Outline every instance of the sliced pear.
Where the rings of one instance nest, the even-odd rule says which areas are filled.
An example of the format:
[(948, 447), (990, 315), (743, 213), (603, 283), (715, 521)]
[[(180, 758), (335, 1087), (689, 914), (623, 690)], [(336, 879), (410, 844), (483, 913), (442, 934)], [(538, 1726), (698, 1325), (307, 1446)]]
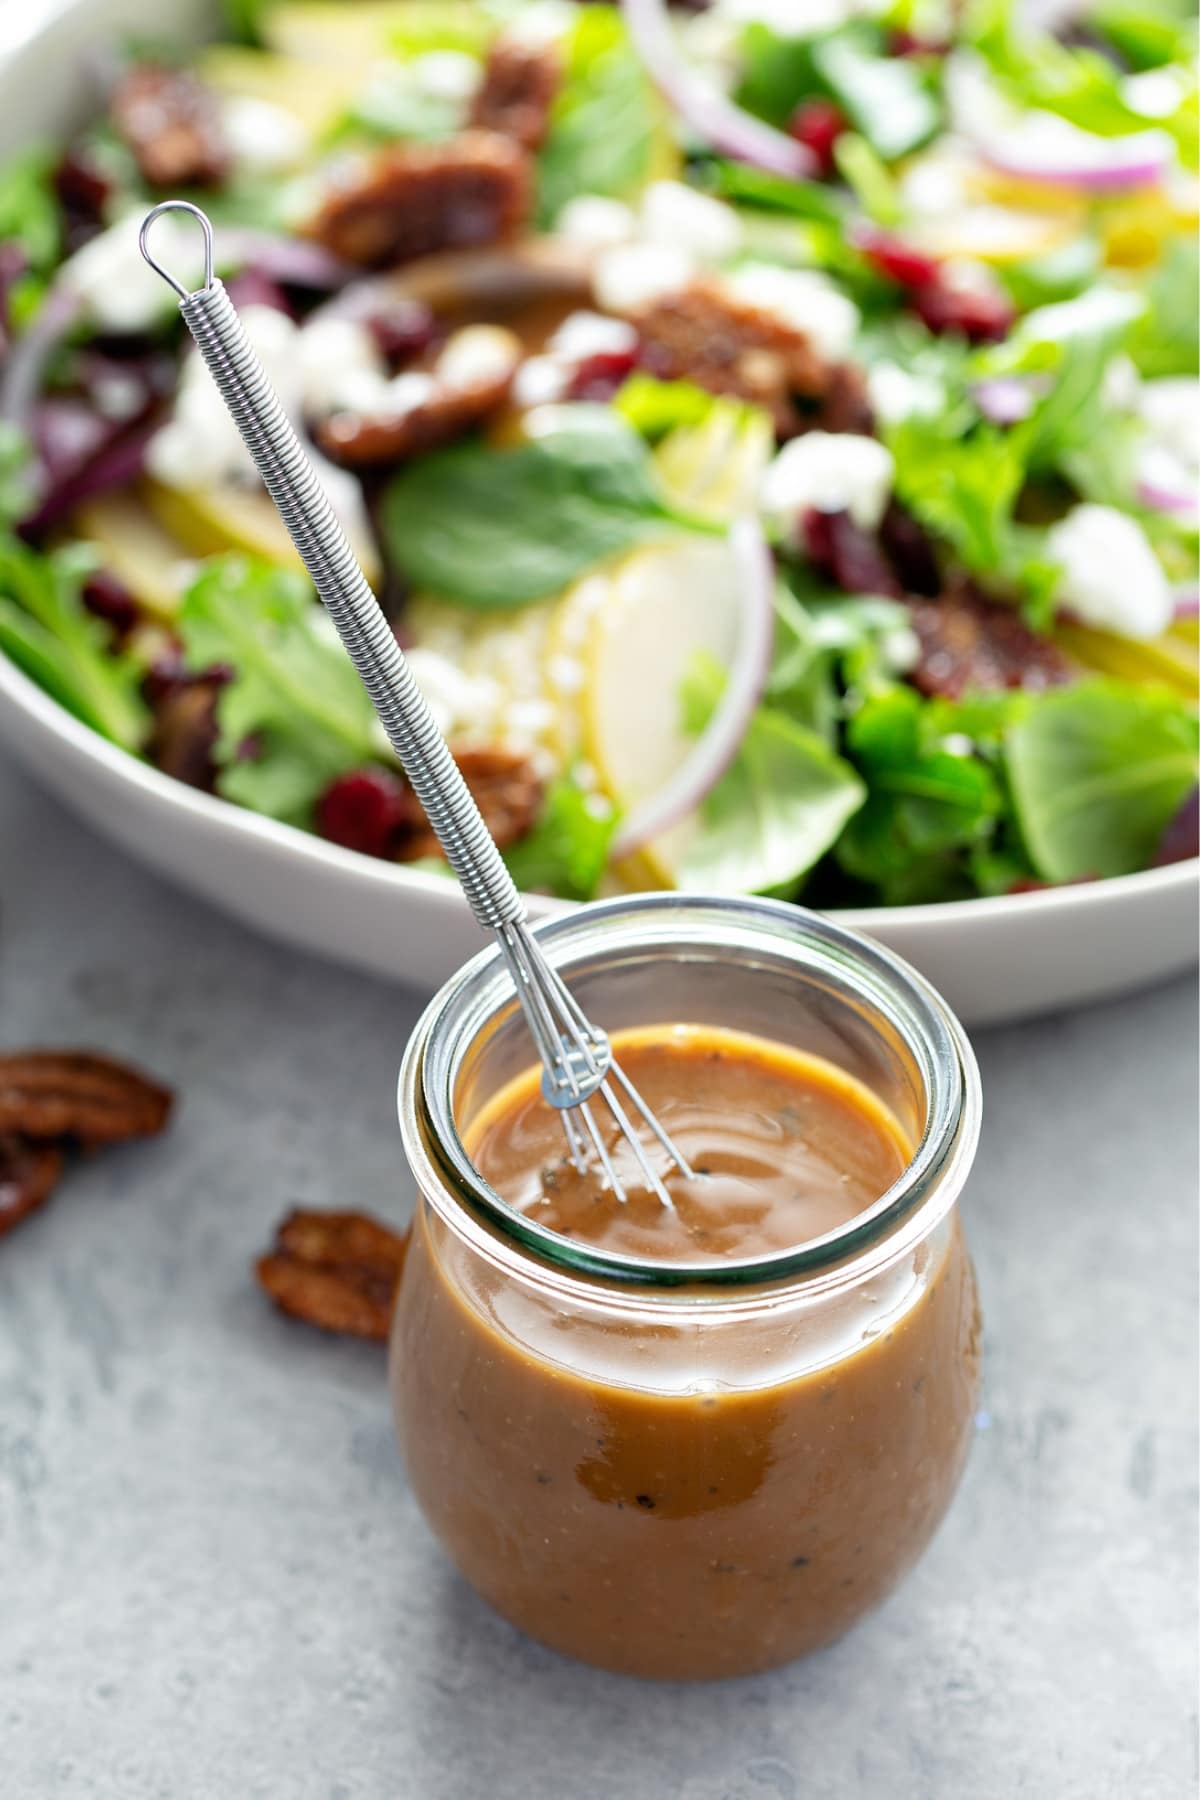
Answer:
[(159, 524), (193, 555), (204, 556), (235, 551), (262, 557), (275, 563), (300, 566), (300, 560), (280, 517), (265, 492), (254, 489), (179, 489), (149, 479), (142, 484), (143, 500)]
[(257, 99), (282, 108), (300, 120), (313, 138), (319, 137), (342, 113), (360, 84), (357, 73), (336, 63), (298, 58), (230, 45), (217, 45), (200, 52), (197, 70), (204, 81), (222, 95)]
[(107, 568), (122, 581), (146, 612), (163, 621), (171, 620), (178, 607), (189, 574), (186, 548), (153, 517), (136, 494), (115, 491), (84, 503), (75, 513), (71, 524), (76, 535), (98, 545)]
[[(140, 489), (146, 506), (161, 526), (176, 539), (186, 553), (199, 556), (237, 552), (258, 557), (281, 566), (302, 568), (301, 561), (272, 502), (263, 490), (227, 487), (206, 489), (178, 489), (147, 479)], [(358, 533), (352, 536), (352, 546), (370, 583), (376, 587), (382, 574), (375, 544)]]
[(343, 0), (302, 0), (269, 8), (263, 22), (263, 36), (269, 48), (285, 55), (330, 66), (353, 67), (361, 73), (394, 48), (397, 38), (404, 47), (482, 51), (495, 28), (474, 0), (357, 0), (352, 6)]
[(703, 424), (678, 427), (667, 435), (654, 453), (658, 474), (670, 500), (680, 510), (726, 524), (753, 507), (763, 472), (774, 453), (774, 433), (768, 414), (735, 402), (718, 401)]
[(1174, 628), (1156, 640), (1137, 641), (1091, 627), (1066, 623), (1057, 626), (1055, 637), (1068, 654), (1087, 667), (1134, 683), (1166, 686), (1194, 702), (1200, 683), (1200, 661), (1196, 641), (1189, 642), (1186, 634)]
[[(625, 815), (660, 791), (693, 752), (695, 740), (684, 728), (679, 691), (695, 655), (702, 651), (728, 669), (737, 648), (740, 620), (738, 572), (726, 539), (689, 537), (635, 551), (613, 570), (604, 603), (595, 607), (587, 643), (583, 714), (583, 747), (605, 793)], [(692, 816), (647, 846), (617, 872), (631, 884), (673, 887), (682, 857), (699, 826)]]
[(1084, 209), (1045, 211), (982, 204), (940, 217), (925, 220), (911, 232), (914, 243), (937, 257), (968, 257), (998, 266), (1050, 254), (1072, 240), (1084, 226)]

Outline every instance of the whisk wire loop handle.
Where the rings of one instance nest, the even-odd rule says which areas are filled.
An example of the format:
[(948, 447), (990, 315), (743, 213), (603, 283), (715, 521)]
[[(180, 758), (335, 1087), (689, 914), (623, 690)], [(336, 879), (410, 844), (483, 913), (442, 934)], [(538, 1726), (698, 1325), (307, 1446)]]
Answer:
[[(179, 295), (181, 314), (355, 668), (480, 926), (495, 933), (543, 1066), (543, 1096), (559, 1110), (572, 1161), (585, 1172), (590, 1147), (617, 1199), (627, 1196), (609, 1148), (588, 1103), (596, 1095), (604, 1100), (647, 1185), (667, 1208), (673, 1203), (616, 1091), (618, 1085), (671, 1162), (687, 1177), (693, 1171), (615, 1061), (606, 1035), (589, 1022), (529, 931), (525, 905), (331, 506), (321, 481), (245, 333), (222, 282), (214, 273), (213, 232), (207, 216), (189, 201), (170, 200), (157, 205), (143, 221), (139, 241), (144, 258)], [(178, 211), (196, 218), (204, 234), (204, 285), (192, 291), (150, 254), (149, 233), (157, 217)]]
[(222, 282), (213, 274), (211, 229), (199, 210), (184, 202), (165, 202), (150, 215), (142, 228), (143, 246), (153, 218), (167, 210), (183, 210), (198, 217), (206, 229), (206, 279), (203, 287), (189, 293), (164, 269), (155, 265), (181, 296), (180, 311), (358, 673), (479, 924), (489, 930), (525, 917), (525, 906), (351, 548), (311, 462), (251, 346)]

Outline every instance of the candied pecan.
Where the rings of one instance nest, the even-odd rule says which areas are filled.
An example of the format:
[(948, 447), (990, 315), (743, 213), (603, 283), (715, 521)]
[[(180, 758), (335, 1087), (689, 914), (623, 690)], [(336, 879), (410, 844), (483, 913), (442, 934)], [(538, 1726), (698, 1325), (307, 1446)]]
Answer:
[[(543, 784), (530, 757), (516, 749), (499, 746), (461, 747), (455, 750), (455, 759), (496, 843), (503, 849), (527, 834), (537, 818), (543, 797)], [(411, 828), (401, 841), (397, 859), (404, 861), (440, 854), (440, 847), (417, 800), (412, 796), (413, 818)]]
[(128, 144), (146, 181), (153, 187), (218, 186), (227, 174), (229, 158), (216, 97), (191, 71), (152, 61), (133, 63), (118, 82), (112, 97), (110, 110), (113, 126)]
[(0, 1054), (0, 1133), (13, 1133), (39, 1142), (70, 1139), (88, 1148), (156, 1134), (165, 1127), (172, 1105), (171, 1091), (129, 1065), (107, 1056), (85, 1051), (55, 1050), (29, 1050)]
[(281, 1311), (331, 1332), (345, 1333), (383, 1341), (387, 1336), (409, 1239), (362, 1213), (292, 1211), (277, 1229), (272, 1249), (256, 1262), (258, 1282)]
[(957, 699), (969, 690), (1025, 689), (1035, 691), (1062, 684), (1072, 679), (1072, 665), (1057, 645), (1033, 632), (1012, 607), (990, 601), (966, 583), (935, 600), (910, 598), (907, 609), (920, 646), (920, 656), (908, 678), (924, 694)]
[(0, 1236), (4, 1235), (23, 1219), (46, 1202), (61, 1173), (63, 1160), (61, 1150), (54, 1144), (33, 1144), (14, 1134), (0, 1134)]
[(813, 416), (806, 419), (806, 426), (828, 432), (872, 435), (874, 431), (874, 418), (867, 393), (864, 372), (852, 362), (828, 365), (826, 386), (818, 398)]
[(651, 373), (665, 380), (687, 379), (712, 392), (730, 394), (767, 409), (780, 439), (795, 436), (819, 423), (821, 407), (831, 389), (834, 369), (819, 356), (806, 333), (773, 315), (724, 291), (716, 281), (700, 278), (678, 293), (664, 296), (632, 315), (641, 337), (641, 361)]
[(528, 155), (512, 140), (494, 132), (469, 131), (446, 143), (412, 143), (388, 147), (356, 162), (336, 181), (306, 230), (342, 260), (368, 266), (394, 265), (442, 250), (491, 244), (516, 234), (527, 218), (532, 200), (532, 168)]
[(561, 60), (552, 47), (524, 44), (517, 40), (498, 38), (487, 59), (483, 79), (472, 103), (470, 125), (495, 131), (509, 137), (530, 152), (539, 149), (546, 137), (552, 107), (562, 79)]
[(512, 370), (457, 386), (436, 382), (427, 398), (401, 411), (367, 418), (348, 411), (337, 411), (316, 427), (317, 443), (333, 460), (354, 468), (399, 462), (454, 441), (476, 427), (499, 408), (508, 396), (512, 379)]

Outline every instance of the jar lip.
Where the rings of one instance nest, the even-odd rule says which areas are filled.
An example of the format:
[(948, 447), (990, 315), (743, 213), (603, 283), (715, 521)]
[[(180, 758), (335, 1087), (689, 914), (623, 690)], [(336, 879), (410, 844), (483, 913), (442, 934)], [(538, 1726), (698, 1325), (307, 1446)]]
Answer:
[[(511, 980), (496, 948), (488, 947), (452, 976), (430, 1003), (413, 1033), (401, 1067), (398, 1095), (402, 1138), (411, 1164), (422, 1163), (437, 1177), (445, 1199), (499, 1229), (505, 1240), (564, 1273), (645, 1288), (730, 1287), (828, 1271), (888, 1236), (893, 1228), (938, 1199), (943, 1171), (973, 1155), (979, 1129), (979, 1077), (962, 1026), (934, 988), (898, 956), (823, 915), (776, 900), (649, 893), (596, 902), (533, 927), (550, 960), (569, 979), (573, 964), (602, 967), (605, 959), (676, 938), (694, 952), (772, 948), (778, 960), (805, 971), (831, 974), (900, 1036), (917, 1063), (925, 1087), (926, 1119), (920, 1142), (904, 1172), (866, 1211), (820, 1237), (781, 1251), (715, 1263), (670, 1263), (604, 1250), (562, 1237), (509, 1205), (472, 1166), (453, 1117), (454, 1085), (466, 1051), (496, 1015), (514, 1004)], [(940, 1217), (957, 1195), (953, 1192), (936, 1208)]]

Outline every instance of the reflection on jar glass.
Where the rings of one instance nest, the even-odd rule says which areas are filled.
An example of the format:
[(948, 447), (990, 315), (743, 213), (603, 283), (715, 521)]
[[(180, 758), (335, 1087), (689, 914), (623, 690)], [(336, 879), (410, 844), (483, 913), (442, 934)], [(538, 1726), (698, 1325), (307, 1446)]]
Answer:
[(938, 997), (901, 962), (826, 920), (772, 903), (655, 897), (602, 903), (549, 926), (544, 938), (588, 1014), (612, 1030), (680, 1022), (750, 1033), (820, 1057), (859, 1081), (887, 1107), (914, 1148), (906, 1171), (873, 1206), (817, 1239), (752, 1259), (662, 1264), (555, 1235), (506, 1204), (475, 1172), (463, 1145), (490, 1101), (530, 1062), (529, 1042), (503, 972), (485, 955), (447, 985), (418, 1026), (401, 1075), (401, 1132), (421, 1193), (393, 1331), (392, 1380), (397, 1422), (412, 1485), (427, 1519), (463, 1575), (505, 1616), (550, 1646), (606, 1668), (666, 1679), (736, 1676), (785, 1662), (833, 1639), (887, 1594), (925, 1546), (951, 1500), (970, 1442), (978, 1372), (980, 1315), (955, 1205), (979, 1137), (979, 1079), (961, 1031)]

